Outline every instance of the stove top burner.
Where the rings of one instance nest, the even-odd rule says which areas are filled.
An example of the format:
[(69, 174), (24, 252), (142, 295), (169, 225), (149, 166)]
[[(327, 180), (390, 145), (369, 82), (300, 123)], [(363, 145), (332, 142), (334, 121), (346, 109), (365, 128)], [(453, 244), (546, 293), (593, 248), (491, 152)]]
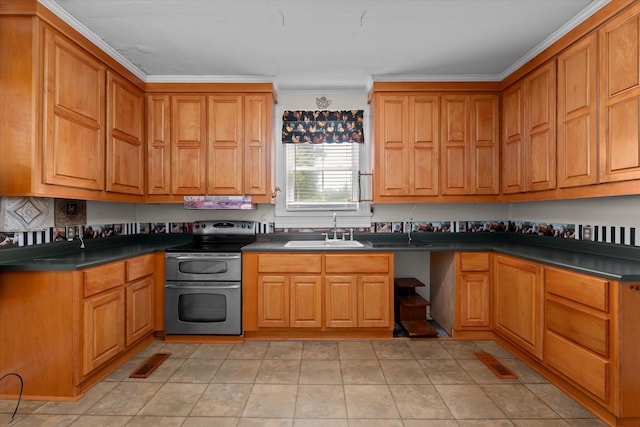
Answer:
[(241, 248), (256, 241), (256, 224), (252, 221), (200, 221), (193, 224), (193, 240), (191, 243), (167, 249), (167, 252), (240, 252)]

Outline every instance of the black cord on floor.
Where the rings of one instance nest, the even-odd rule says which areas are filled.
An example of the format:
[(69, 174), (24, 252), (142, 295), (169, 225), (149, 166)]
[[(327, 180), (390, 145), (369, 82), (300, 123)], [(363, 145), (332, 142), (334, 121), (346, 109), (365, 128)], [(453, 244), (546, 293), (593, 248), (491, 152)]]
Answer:
[(23, 391), (24, 383), (23, 379), (19, 374), (15, 373), (8, 373), (0, 377), (0, 381), (9, 376), (15, 376), (19, 379), (20, 383), (20, 389), (18, 398), (15, 409), (10, 418), (10, 423), (13, 421), (16, 414), (18, 410), (20, 404)]

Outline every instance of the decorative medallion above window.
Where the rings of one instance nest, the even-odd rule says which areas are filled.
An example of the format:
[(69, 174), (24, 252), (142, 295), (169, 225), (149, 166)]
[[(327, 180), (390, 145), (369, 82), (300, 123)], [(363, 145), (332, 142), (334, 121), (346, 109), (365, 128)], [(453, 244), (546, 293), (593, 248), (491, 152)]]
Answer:
[(332, 143), (364, 143), (363, 124), (364, 110), (348, 110), (344, 111), (283, 111), (282, 143), (309, 143), (313, 144)]

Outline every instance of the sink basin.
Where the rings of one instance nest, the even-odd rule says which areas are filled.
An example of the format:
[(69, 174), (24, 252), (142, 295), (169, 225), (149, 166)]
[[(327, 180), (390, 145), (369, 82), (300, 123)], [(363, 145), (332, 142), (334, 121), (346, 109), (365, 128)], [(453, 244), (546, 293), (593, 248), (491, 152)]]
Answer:
[(348, 248), (360, 248), (365, 246), (361, 242), (354, 240), (293, 240), (287, 242), (284, 246), (285, 248), (308, 249), (315, 249)]

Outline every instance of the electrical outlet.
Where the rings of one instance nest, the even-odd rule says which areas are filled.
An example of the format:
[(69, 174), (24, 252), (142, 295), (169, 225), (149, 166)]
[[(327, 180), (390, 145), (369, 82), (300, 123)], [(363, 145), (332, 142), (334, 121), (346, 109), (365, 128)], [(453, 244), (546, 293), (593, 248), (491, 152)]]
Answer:
[(592, 228), (590, 225), (586, 225), (582, 227), (582, 240), (589, 240), (589, 241), (593, 240), (592, 233)]

